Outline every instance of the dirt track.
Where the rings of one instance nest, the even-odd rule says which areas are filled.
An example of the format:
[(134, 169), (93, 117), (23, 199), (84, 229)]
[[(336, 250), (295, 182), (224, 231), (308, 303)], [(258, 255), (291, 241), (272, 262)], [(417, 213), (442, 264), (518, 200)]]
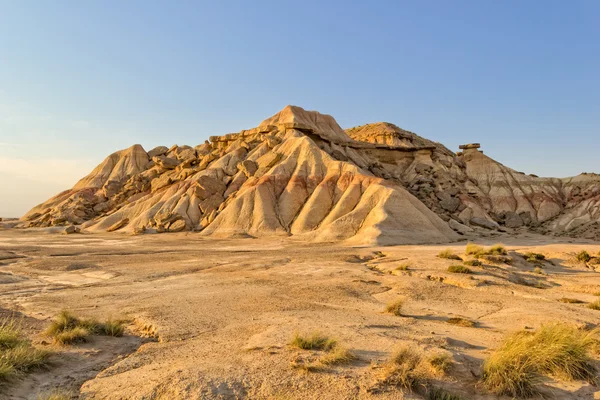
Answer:
[[(110, 316), (130, 319), (129, 334), (123, 338), (97, 338), (85, 346), (66, 350), (45, 345), (61, 353), (53, 356), (54, 366), (0, 390), (1, 398), (33, 398), (56, 385), (81, 391), (86, 399), (152, 399), (273, 398), (330, 399), (353, 398), (421, 398), (377, 385), (379, 368), (396, 345), (409, 340), (429, 349), (445, 349), (453, 354), (455, 365), (448, 378), (434, 383), (471, 399), (493, 399), (476, 386), (483, 359), (507, 332), (558, 320), (581, 324), (599, 324), (600, 312), (586, 308), (584, 304), (563, 304), (557, 300), (564, 296), (590, 302), (597, 298), (592, 294), (600, 291), (600, 274), (572, 260), (573, 254), (582, 249), (598, 254), (600, 245), (581, 242), (577, 245), (539, 236), (497, 238), (510, 249), (514, 264), (473, 267), (474, 275), (461, 276), (445, 271), (453, 261), (436, 258), (437, 252), (448, 247), (462, 255), (466, 242), (437, 246), (402, 246), (371, 248), (356, 248), (324, 244), (310, 245), (285, 239), (249, 239), (223, 240), (207, 239), (191, 233), (132, 236), (115, 234), (61, 235), (32, 231), (0, 230), (0, 308), (25, 314), (30, 337), (39, 345), (45, 340), (39, 333), (55, 313), (65, 308), (79, 315), (103, 319)], [(309, 332), (315, 330), (333, 335), (361, 358), (348, 366), (332, 367), (317, 373), (305, 373), (291, 368), (291, 361), (312, 358), (312, 353), (289, 348), (288, 342), (295, 331)], [(597, 388), (577, 382), (566, 384), (553, 383), (552, 398), (591, 399)], [(538, 251), (548, 256), (543, 275), (532, 273), (533, 267), (514, 252)], [(406, 299), (403, 318), (382, 313), (386, 303), (399, 297)], [(446, 324), (448, 317), (463, 316), (478, 322), (476, 329)], [(394, 271), (402, 262), (411, 264), (409, 271)], [(142, 333), (153, 337), (140, 340)]]

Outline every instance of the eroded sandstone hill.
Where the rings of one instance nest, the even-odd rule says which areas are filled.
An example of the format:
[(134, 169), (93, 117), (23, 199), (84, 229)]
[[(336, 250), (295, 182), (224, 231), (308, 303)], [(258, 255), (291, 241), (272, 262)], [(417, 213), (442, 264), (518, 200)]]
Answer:
[(33, 209), (22, 218), (22, 227), (74, 225), (88, 231), (156, 232), (193, 230), (205, 235), (232, 236), (290, 235), (316, 241), (345, 241), (358, 244), (392, 244), (446, 242), (479, 229), (534, 229), (550, 233), (598, 237), (600, 214), (600, 176), (589, 174), (567, 179), (539, 178), (514, 171), (485, 156), (476, 145), (466, 145), (464, 151), (456, 154), (445, 147), (388, 123), (369, 124), (344, 131), (331, 116), (289, 105), (254, 129), (216, 137), (196, 147), (184, 146), (158, 147), (147, 152), (139, 145), (114, 153), (71, 189), (61, 193)]

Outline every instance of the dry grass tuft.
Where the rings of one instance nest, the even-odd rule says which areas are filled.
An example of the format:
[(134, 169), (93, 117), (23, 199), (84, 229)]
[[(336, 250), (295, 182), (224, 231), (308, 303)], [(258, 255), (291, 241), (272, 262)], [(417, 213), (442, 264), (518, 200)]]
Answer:
[(463, 262), (464, 265), (477, 267), (482, 266), (482, 262), (476, 259), (472, 259), (474, 260), (467, 260)]
[(477, 245), (473, 243), (468, 243), (466, 246), (465, 254), (475, 256), (484, 252), (484, 248), (481, 246)]
[(64, 331), (58, 332), (53, 335), (54, 342), (61, 345), (68, 345), (87, 342), (90, 333), (87, 329), (80, 327), (76, 327)]
[(580, 262), (586, 263), (590, 261), (591, 260), (591, 256), (590, 255), (587, 251), (583, 250), (576, 255), (576, 259)]
[(396, 299), (386, 305), (385, 312), (397, 316), (402, 316), (402, 307), (404, 303), (404, 299)]
[(454, 318), (449, 318), (446, 322), (450, 324), (456, 325), (464, 327), (475, 327), (476, 323), (475, 322), (465, 318), (459, 317), (452, 317)]
[(488, 248), (487, 249), (481, 246), (472, 243), (468, 243), (466, 247), (465, 253), (468, 255), (472, 255), (476, 258), (481, 258), (484, 256), (505, 256), (508, 254), (506, 249), (505, 249), (504, 245), (500, 244), (496, 244)]
[(600, 311), (600, 300), (597, 300), (593, 302), (588, 304), (587, 307), (591, 309)]
[(583, 301), (576, 299), (570, 298), (566, 298), (564, 297), (558, 300), (563, 303), (578, 304), (584, 303)]
[(4, 319), (0, 324), (0, 382), (5, 381), (37, 368), (45, 367), (48, 363), (49, 352), (33, 347), (29, 341), (25, 339), (20, 327), (18, 323), (13, 319)]
[(518, 397), (530, 397), (539, 394), (538, 386), (543, 375), (547, 375), (566, 380), (585, 380), (592, 383), (595, 379), (596, 370), (588, 355), (595, 340), (596, 331), (583, 331), (569, 325), (557, 323), (543, 326), (537, 332), (529, 332), (523, 331), (510, 335), (500, 347), (484, 362), (483, 383), (491, 391), (497, 394), (503, 394)]
[(539, 253), (529, 252), (524, 254), (523, 253), (523, 258), (527, 261), (531, 263), (538, 263), (545, 260), (545, 255)]
[(442, 352), (438, 352), (427, 355), (427, 362), (432, 372), (438, 376), (443, 376), (449, 371), (453, 364), (452, 356), (448, 353)]
[(56, 389), (49, 393), (42, 395), (38, 396), (37, 400), (69, 400), (73, 398), (73, 394), (70, 392)]
[(446, 259), (455, 260), (462, 260), (462, 258), (454, 253), (449, 248), (438, 253), (437, 257)]
[(427, 396), (427, 400), (462, 400), (462, 397), (459, 396), (448, 392), (442, 389), (437, 388), (433, 388), (428, 392)]
[(308, 335), (302, 335), (296, 332), (290, 344), (291, 346), (306, 350), (330, 350), (334, 348), (337, 344), (336, 340), (327, 336), (323, 334), (318, 331), (315, 331)]
[(384, 370), (383, 381), (389, 384), (401, 387), (409, 390), (413, 390), (420, 386), (425, 386), (429, 380), (444, 375), (452, 365), (452, 360), (451, 356), (443, 353), (426, 354), (419, 348), (413, 345), (405, 345), (400, 347), (393, 353)]
[(103, 323), (93, 319), (80, 319), (64, 309), (55, 318), (46, 330), (45, 334), (52, 337), (57, 344), (67, 345), (77, 343), (81, 343), (87, 341), (89, 335), (103, 335), (119, 337), (123, 335), (124, 331), (124, 327), (123, 322), (110, 319)]
[(348, 364), (357, 359), (357, 356), (353, 352), (346, 348), (337, 344), (330, 352), (319, 359), (319, 362), (324, 365), (337, 365)]
[(123, 322), (114, 320), (110, 318), (102, 325), (101, 331), (104, 335), (116, 337), (122, 337), (124, 332), (124, 326)]
[(408, 263), (404, 263), (395, 268), (395, 270), (400, 271), (408, 271), (411, 267), (412, 266)]
[(467, 274), (471, 274), (472, 272), (470, 269), (462, 265), (453, 265), (447, 268), (448, 272), (453, 273)]

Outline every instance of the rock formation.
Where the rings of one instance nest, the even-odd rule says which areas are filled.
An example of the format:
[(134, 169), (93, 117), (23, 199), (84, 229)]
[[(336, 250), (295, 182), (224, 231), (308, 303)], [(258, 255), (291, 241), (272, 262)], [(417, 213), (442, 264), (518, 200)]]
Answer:
[(546, 233), (597, 237), (600, 232), (600, 175), (586, 174), (568, 179), (539, 178), (514, 171), (484, 155), (477, 144), (461, 145), (462, 152), (455, 154), (444, 146), (388, 123), (367, 124), (344, 131), (331, 116), (288, 106), (255, 128), (221, 136), (215, 136), (199, 146), (161, 146), (147, 152), (139, 145), (114, 153), (72, 188), (35, 207), (21, 219), (21, 227), (76, 226), (87, 232), (117, 231), (135, 233), (194, 231), (213, 236), (293, 236), (312, 241), (344, 241), (355, 244), (391, 244), (448, 242), (466, 234), (476, 234), (477, 230), (533, 229)]

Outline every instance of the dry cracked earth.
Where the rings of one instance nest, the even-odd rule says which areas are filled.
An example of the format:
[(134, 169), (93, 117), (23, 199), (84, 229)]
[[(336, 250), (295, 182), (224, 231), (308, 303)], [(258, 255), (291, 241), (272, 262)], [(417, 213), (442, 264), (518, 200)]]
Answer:
[[(504, 243), (514, 261), (511, 265), (486, 263), (471, 275), (450, 274), (446, 268), (456, 262), (435, 256), (447, 247), (462, 255), (467, 241), (441, 245), (367, 247), (306, 243), (288, 239), (213, 239), (185, 232), (159, 235), (85, 234), (65, 236), (38, 230), (0, 230), (0, 309), (3, 316), (14, 315), (20, 318), (32, 343), (53, 350), (50, 367), (0, 387), (0, 399), (35, 399), (57, 386), (85, 399), (415, 399), (424, 398), (381, 383), (381, 368), (396, 346), (410, 341), (423, 348), (450, 352), (454, 363), (448, 375), (433, 382), (434, 386), (444, 388), (469, 399), (497, 399), (478, 385), (482, 362), (509, 331), (536, 328), (549, 321), (563, 321), (584, 326), (600, 322), (600, 313), (583, 305), (558, 302), (563, 296), (591, 303), (600, 289), (598, 273), (573, 259), (578, 250), (600, 253), (600, 245), (585, 241), (570, 241), (531, 234), (478, 240), (483, 244)], [(97, 337), (83, 345), (59, 347), (50, 343), (41, 333), (55, 314), (64, 309), (85, 317), (127, 319), (127, 332), (123, 338)], [(359, 357), (350, 364), (309, 372), (293, 367), (318, 356), (318, 352), (294, 349), (288, 345), (295, 332), (311, 332), (316, 330), (336, 338)], [(546, 396), (557, 399), (593, 399), (599, 389), (584, 382), (546, 382)], [(540, 275), (519, 254), (528, 251), (543, 253), (547, 258)], [(387, 303), (398, 298), (405, 300), (401, 317), (383, 312)], [(476, 327), (455, 326), (446, 321), (455, 316), (476, 321)], [(403, 264), (410, 266), (405, 272), (396, 268)]]

